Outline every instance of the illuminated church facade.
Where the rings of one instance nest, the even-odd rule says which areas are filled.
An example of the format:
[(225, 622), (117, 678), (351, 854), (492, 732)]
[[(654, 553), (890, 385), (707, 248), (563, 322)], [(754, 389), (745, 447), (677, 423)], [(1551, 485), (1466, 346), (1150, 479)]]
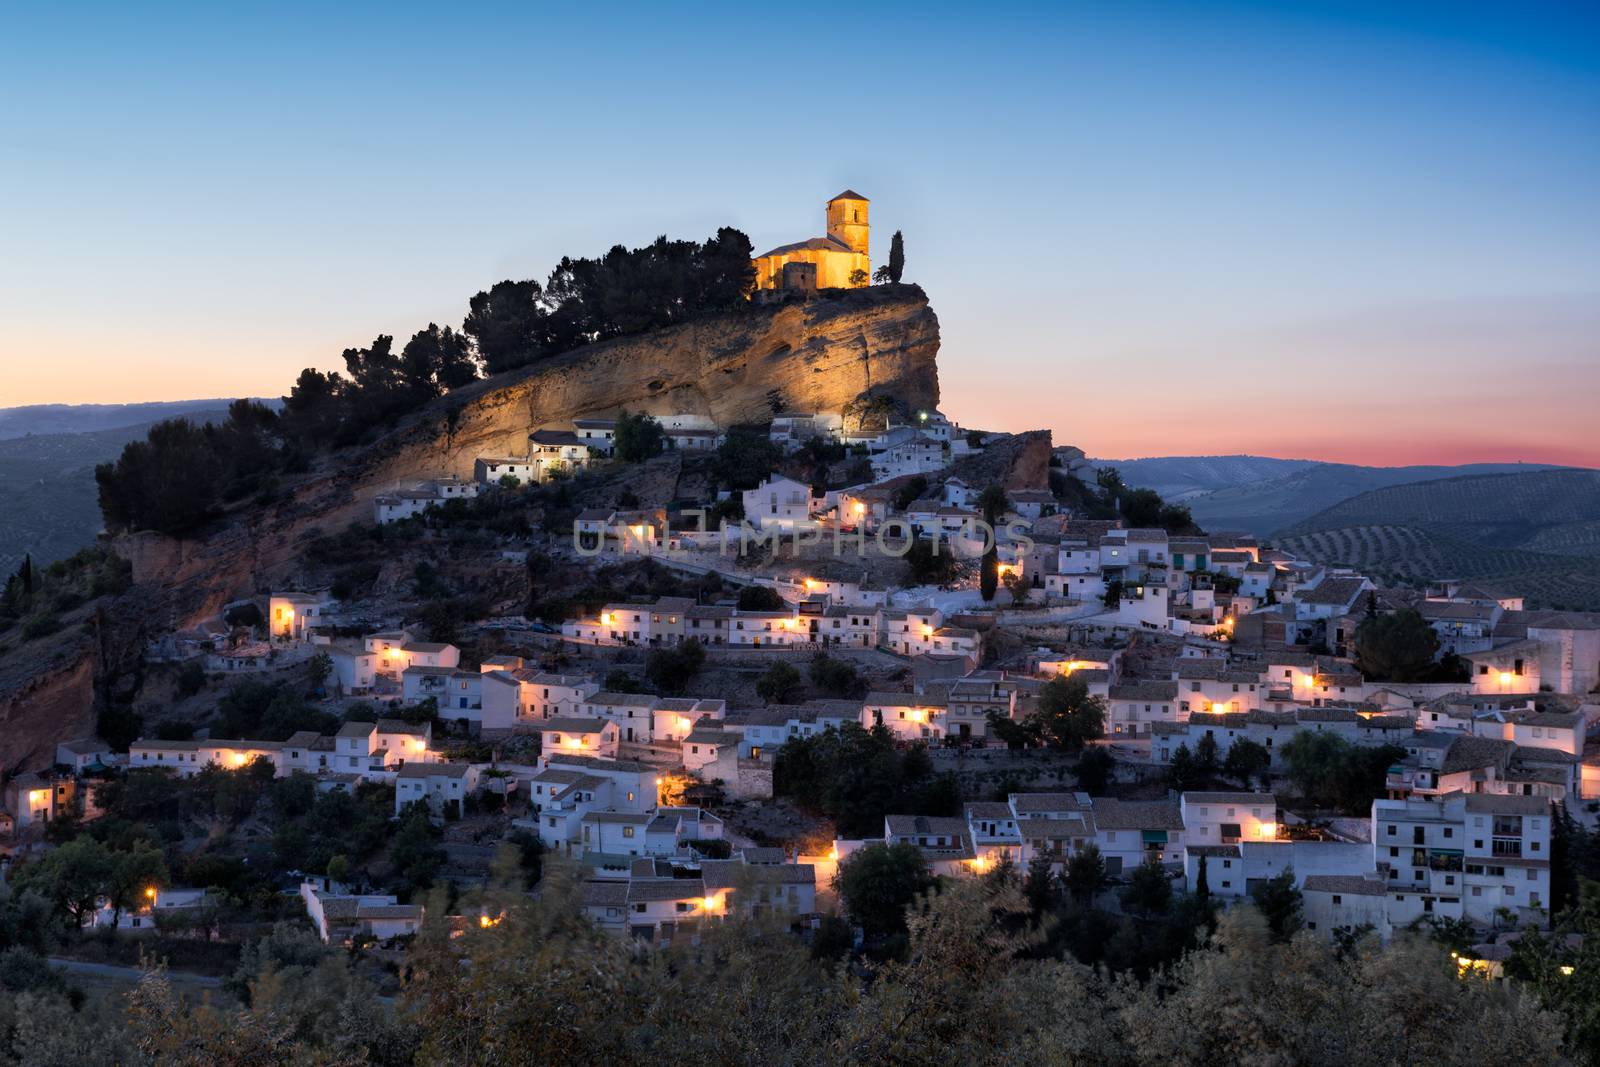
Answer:
[(847, 189), (826, 204), (827, 235), (775, 248), (754, 258), (757, 289), (804, 289), (861, 287), (868, 284), (870, 275), (868, 199)]

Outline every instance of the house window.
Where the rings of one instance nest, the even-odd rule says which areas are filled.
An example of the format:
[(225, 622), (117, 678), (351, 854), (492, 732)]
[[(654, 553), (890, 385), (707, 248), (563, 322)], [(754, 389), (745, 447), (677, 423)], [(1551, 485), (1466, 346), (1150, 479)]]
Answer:
[(624, 838), (630, 838), (634, 837), (634, 832), (635, 828), (632, 826), (623, 826), (623, 834)]

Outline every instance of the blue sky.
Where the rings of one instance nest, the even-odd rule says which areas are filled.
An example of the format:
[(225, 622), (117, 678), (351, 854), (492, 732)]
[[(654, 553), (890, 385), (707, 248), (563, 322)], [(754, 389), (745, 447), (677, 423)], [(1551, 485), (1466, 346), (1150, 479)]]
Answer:
[(469, 295), (502, 277), (543, 277), (560, 256), (739, 225), (760, 249), (821, 232), (824, 199), (848, 185), (872, 197), (876, 259), (894, 228), (906, 232), (908, 278), (925, 285), (942, 322), (945, 410), (966, 423), (1011, 430), (1042, 426), (1100, 456), (1241, 452), (1378, 462), (1538, 459), (1600, 464), (1600, 436), (1590, 413), (1600, 385), (1600, 9), (1592, 5), (1114, 4), (1094, 5), (856, 5), (807, 16), (736, 5), (509, 5), (214, 8), (196, 5), (7, 7), (0, 57), (0, 404), (282, 393), (302, 365), (336, 366), (342, 347), (462, 318)]

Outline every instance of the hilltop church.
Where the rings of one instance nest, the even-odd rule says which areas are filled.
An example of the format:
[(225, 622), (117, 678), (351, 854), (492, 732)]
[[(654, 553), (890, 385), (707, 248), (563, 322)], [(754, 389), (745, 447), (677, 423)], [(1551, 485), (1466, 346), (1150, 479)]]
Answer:
[(827, 235), (775, 248), (754, 258), (757, 289), (805, 289), (858, 287), (868, 285), (870, 278), (868, 199), (847, 189), (826, 204)]

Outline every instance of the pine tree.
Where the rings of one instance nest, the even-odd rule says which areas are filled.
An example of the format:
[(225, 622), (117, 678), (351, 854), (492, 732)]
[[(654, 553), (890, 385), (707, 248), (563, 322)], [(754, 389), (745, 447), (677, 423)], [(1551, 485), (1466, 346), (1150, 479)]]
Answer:
[(1203, 854), (1199, 857), (1195, 891), (1195, 896), (1202, 901), (1210, 898), (1207, 874), (1207, 857)]
[(902, 278), (905, 262), (903, 237), (901, 231), (897, 230), (892, 236), (889, 256), (888, 271), (889, 280), (894, 283), (899, 283)]

